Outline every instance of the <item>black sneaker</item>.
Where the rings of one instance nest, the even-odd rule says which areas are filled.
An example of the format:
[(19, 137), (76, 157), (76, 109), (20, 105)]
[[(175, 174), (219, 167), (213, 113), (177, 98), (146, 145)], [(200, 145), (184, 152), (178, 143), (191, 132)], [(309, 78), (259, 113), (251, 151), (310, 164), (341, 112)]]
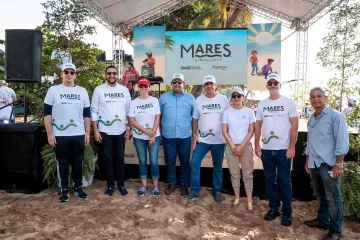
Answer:
[(283, 214), (282, 218), (281, 225), (289, 227), (287, 226), (290, 226), (292, 223), (292, 219), (290, 215), (285, 215)]
[(222, 200), (221, 196), (219, 192), (213, 192), (212, 194), (216, 203), (221, 203), (222, 201)]
[(59, 199), (59, 202), (68, 202), (69, 198), (69, 191), (68, 189), (64, 189), (62, 190), (61, 191), (61, 195)]
[(120, 192), (121, 195), (124, 196), (128, 194), (128, 192), (124, 186), (119, 186), (118, 188)]
[(110, 196), (112, 196), (114, 191), (114, 186), (108, 186), (108, 187), (104, 194)]
[(74, 195), (78, 197), (78, 199), (82, 200), (83, 199), (87, 198), (87, 194), (83, 191), (82, 187), (77, 187), (79, 188), (75, 188)]
[(275, 220), (276, 217), (280, 216), (280, 213), (279, 212), (275, 212), (271, 210), (270, 209), (266, 215), (265, 215), (264, 219), (268, 221), (272, 221)]

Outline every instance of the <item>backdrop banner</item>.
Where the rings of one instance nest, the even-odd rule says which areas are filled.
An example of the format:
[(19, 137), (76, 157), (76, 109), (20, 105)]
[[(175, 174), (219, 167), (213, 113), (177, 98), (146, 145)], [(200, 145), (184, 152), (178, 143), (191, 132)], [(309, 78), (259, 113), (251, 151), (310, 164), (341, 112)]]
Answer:
[(268, 74), (275, 72), (281, 75), (281, 24), (273, 23), (269, 23), (267, 24), (256, 24), (248, 25), (248, 34), (247, 38), (248, 42), (248, 46), (247, 53), (248, 51), (247, 68), (247, 90), (266, 90), (266, 82), (265, 80)]
[(200, 30), (166, 31), (166, 84), (170, 84), (172, 74), (179, 72), (183, 74), (185, 79), (186, 84), (197, 85), (203, 85), (202, 81), (203, 77), (210, 74), (215, 76), (218, 84), (233, 85), (246, 84), (247, 40), (247, 29), (217, 29), (213, 30), (205, 29)]

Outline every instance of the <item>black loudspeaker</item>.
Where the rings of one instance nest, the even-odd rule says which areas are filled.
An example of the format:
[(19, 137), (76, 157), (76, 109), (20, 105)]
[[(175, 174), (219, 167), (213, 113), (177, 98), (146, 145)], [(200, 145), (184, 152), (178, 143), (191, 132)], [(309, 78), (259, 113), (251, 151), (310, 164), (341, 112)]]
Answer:
[(42, 127), (35, 123), (18, 123), (14, 124), (6, 124), (0, 125), (0, 189), (10, 192), (33, 193), (38, 193), (47, 187), (43, 182), (43, 163), (41, 155), (42, 147), (46, 144), (47, 140), (46, 133), (44, 132)]
[(5, 48), (5, 80), (9, 82), (19, 82), (23, 83), (36, 82), (41, 82), (42, 49), (42, 35), (41, 31), (37, 30), (29, 30), (7, 29), (6, 31)]

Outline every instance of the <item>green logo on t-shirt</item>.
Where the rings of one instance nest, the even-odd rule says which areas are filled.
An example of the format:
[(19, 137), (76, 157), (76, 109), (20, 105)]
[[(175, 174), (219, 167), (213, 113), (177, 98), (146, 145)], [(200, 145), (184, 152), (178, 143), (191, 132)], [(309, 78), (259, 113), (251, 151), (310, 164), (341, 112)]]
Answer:
[(121, 121), (118, 117), (118, 115), (115, 115), (115, 119), (110, 122), (110, 121), (103, 122), (105, 121), (101, 120), (101, 116), (99, 116), (99, 118), (98, 122), (104, 124), (106, 126), (111, 126), (114, 122), (118, 121), (121, 122)]
[(64, 131), (71, 126), (77, 127), (77, 125), (73, 123), (75, 121), (72, 119), (70, 119), (70, 123), (64, 127), (64, 125), (62, 124), (59, 126), (58, 127), (56, 123), (55, 125), (55, 119), (53, 119), (52, 127), (53, 125), (57, 130), (62, 131)]
[(198, 129), (199, 136), (202, 138), (204, 138), (210, 135), (215, 136), (215, 135), (216, 134), (212, 133), (212, 128), (211, 130), (210, 128), (208, 133), (203, 133), (199, 130), (201, 129)]
[[(133, 131), (138, 135), (142, 135), (144, 132), (140, 130), (138, 130), (134, 128), (133, 127)], [(146, 124), (145, 127), (145, 129), (149, 129), (150, 131), (151, 127), (150, 129), (149, 124)]]
[(264, 138), (263, 137), (262, 141), (264, 144), (268, 144), (271, 139), (274, 138), (279, 139), (279, 137), (273, 134), (275, 133), (272, 131), (270, 133), (271, 135), (268, 139)]

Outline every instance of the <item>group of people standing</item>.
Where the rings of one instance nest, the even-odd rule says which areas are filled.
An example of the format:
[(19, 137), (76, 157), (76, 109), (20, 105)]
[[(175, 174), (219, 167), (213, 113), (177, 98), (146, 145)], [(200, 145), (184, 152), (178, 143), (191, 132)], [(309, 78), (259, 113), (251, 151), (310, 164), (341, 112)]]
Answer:
[[(252, 201), (254, 160), (253, 152), (262, 159), (270, 208), (264, 219), (270, 221), (280, 216), (279, 209), (282, 200), (282, 225), (291, 226), (292, 205), (291, 160), (295, 155), (295, 147), (298, 129), (298, 115), (296, 105), (294, 101), (280, 94), (281, 80), (279, 74), (268, 74), (265, 85), (271, 96), (258, 104), (256, 118), (253, 110), (243, 106), (244, 92), (239, 88), (234, 88), (231, 93), (231, 106), (227, 97), (216, 92), (217, 83), (215, 77), (210, 75), (203, 77), (203, 84), (205, 93), (195, 100), (193, 96), (183, 90), (185, 82), (183, 74), (179, 73), (173, 74), (171, 81), (172, 90), (161, 95), (159, 100), (149, 95), (150, 80), (143, 78), (138, 79), (139, 96), (132, 101), (127, 88), (117, 83), (118, 71), (115, 66), (108, 66), (105, 71), (106, 82), (95, 89), (91, 103), (85, 89), (75, 85), (74, 81), (77, 75), (75, 66), (70, 63), (62, 65), (61, 75), (64, 83), (50, 88), (45, 99), (45, 123), (49, 144), (55, 148), (59, 181), (61, 186), (60, 202), (66, 202), (69, 198), (68, 170), (71, 163), (75, 178), (75, 195), (81, 200), (88, 196), (82, 189), (82, 169), (84, 148), (90, 138), (90, 122), (92, 122), (95, 140), (101, 143), (101, 151), (107, 183), (106, 195), (112, 196), (115, 190), (115, 182), (121, 195), (126, 195), (124, 157), (125, 143), (132, 135), (139, 162), (139, 175), (142, 182), (137, 194), (143, 197), (149, 190), (147, 178), (147, 156), (149, 155), (153, 187), (151, 193), (156, 196), (161, 194), (158, 184), (159, 178), (158, 156), (160, 141), (164, 148), (168, 185), (164, 194), (169, 195), (174, 192), (178, 183), (176, 176), (176, 160), (178, 155), (180, 162), (180, 191), (186, 200), (199, 200), (200, 186), (200, 169), (203, 158), (210, 150), (213, 166), (213, 188), (212, 195), (217, 203), (223, 202), (221, 196), (223, 159), (225, 153), (231, 176), (231, 180), (235, 195), (233, 207), (240, 205), (240, 179), (242, 175), (247, 196), (247, 209), (250, 214), (254, 212)], [(348, 138), (344, 117), (336, 111), (325, 106), (325, 94), (321, 88), (315, 88), (310, 91), (311, 103), (315, 110), (308, 123), (309, 134), (306, 154), (307, 158), (305, 169), (311, 176), (315, 194), (319, 203), (318, 218), (304, 223), (309, 226), (329, 229), (329, 234), (323, 239), (337, 239), (341, 234), (342, 210), (339, 189), (339, 178), (342, 173), (343, 158), (348, 149)], [(255, 150), (250, 142), (255, 133)], [(325, 142), (327, 149), (322, 147)]]

